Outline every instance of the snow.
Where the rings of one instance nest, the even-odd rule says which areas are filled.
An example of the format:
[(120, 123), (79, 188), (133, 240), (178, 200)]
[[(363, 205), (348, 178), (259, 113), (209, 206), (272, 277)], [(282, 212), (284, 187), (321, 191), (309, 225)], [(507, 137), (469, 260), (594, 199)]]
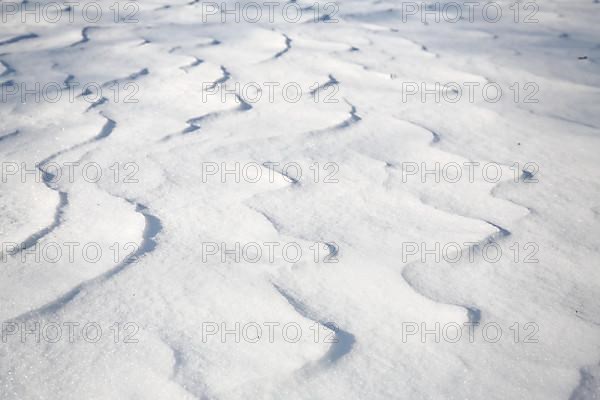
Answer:
[[(0, 30), (0, 399), (600, 399), (599, 145), (600, 60), (596, 2), (553, 0), (520, 4), (519, 22), (514, 21), (514, 2), (493, 3), (504, 11), (500, 22), (485, 20), (480, 6), (472, 19), (423, 23), (421, 13), (408, 15), (407, 2), (341, 0), (335, 8), (319, 2), (319, 17), (337, 9), (332, 18), (316, 20), (313, 2), (289, 3), (304, 10), (297, 23), (283, 17), (278, 3), (272, 23), (266, 16), (255, 24), (232, 15), (223, 23), (206, 2), (151, 0), (118, 4), (120, 15), (131, 23), (113, 21), (114, 10), (102, 2), (103, 16), (95, 23), (80, 14), (85, 1), (78, 6), (72, 23), (65, 14), (53, 24), (51, 2), (23, 2), (17, 9), (40, 4), (48, 12), (39, 22), (4, 5)], [(455, 83), (463, 90), (460, 101), (423, 99), (420, 86)], [(423, 169), (462, 165), (462, 178), (422, 176)], [(481, 86), (497, 82), (503, 94), (497, 102), (483, 96)], [(503, 251), (498, 261), (482, 251), (493, 245)], [(423, 254), (423, 250), (457, 244), (446, 253)], [(286, 84), (301, 88), (301, 97), (282, 90)], [(39, 99), (22, 89), (45, 88)], [(246, 251), (239, 261), (231, 252), (238, 245)], [(472, 102), (467, 84), (476, 88)], [(443, 256), (462, 256), (456, 263)]]

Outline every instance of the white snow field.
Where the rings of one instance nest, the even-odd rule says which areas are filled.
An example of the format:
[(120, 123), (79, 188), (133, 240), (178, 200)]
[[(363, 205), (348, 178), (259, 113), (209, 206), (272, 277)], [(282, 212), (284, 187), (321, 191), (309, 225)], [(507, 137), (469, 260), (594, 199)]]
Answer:
[(1, 1), (0, 50), (0, 178), (0, 399), (541, 399), (600, 400), (600, 25), (598, 0), (552, 0), (480, 3), (373, 1), (210, 2), (185, 0), (81, 1), (74, 3)]

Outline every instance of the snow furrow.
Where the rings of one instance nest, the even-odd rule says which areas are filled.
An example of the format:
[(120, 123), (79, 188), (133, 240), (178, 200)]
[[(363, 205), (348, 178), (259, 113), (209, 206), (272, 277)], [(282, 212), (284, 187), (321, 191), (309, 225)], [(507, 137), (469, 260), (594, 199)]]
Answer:
[(180, 67), (180, 69), (184, 70), (187, 74), (189, 71), (189, 70), (193, 68), (198, 66), (204, 62), (205, 61), (194, 56), (195, 60), (193, 62), (187, 65)]
[(34, 33), (28, 33), (30, 34), (26, 34), (13, 37), (4, 41), (0, 41), (0, 46), (8, 45), (26, 40), (34, 39), (39, 37), (40, 36)]
[(327, 89), (330, 87), (335, 86), (340, 84), (340, 83), (332, 74), (328, 74), (328, 81), (323, 84), (320, 85), (316, 88), (311, 91), (310, 90), (310, 95), (314, 97), (318, 93)]
[(327, 353), (318, 360), (316, 364), (311, 363), (301, 369), (305, 372), (311, 373), (316, 369), (320, 369), (326, 367), (330, 367), (334, 365), (351, 352), (356, 341), (356, 339), (354, 335), (338, 327), (335, 323), (316, 316), (315, 312), (311, 310), (305, 305), (281, 287), (273, 283), (274, 287), (285, 300), (292, 306), (294, 310), (304, 318), (311, 320), (319, 324), (323, 327), (330, 329), (335, 333), (335, 339), (331, 345)]
[(61, 225), (65, 209), (69, 204), (67, 192), (58, 191), (59, 198), (59, 202), (56, 207), (52, 223), (26, 238), (17, 248), (7, 253), (12, 256), (14, 256), (22, 252), (35, 246), (38, 242), (51, 233)]
[(0, 142), (2, 142), (8, 139), (10, 139), (16, 136), (21, 132), (18, 129), (10, 133), (0, 136)]
[(3, 78), (9, 75), (16, 73), (16, 70), (9, 64), (2, 60), (0, 60), (0, 65), (1, 63), (5, 70), (0, 74), (0, 78)]
[(219, 66), (222, 72), (222, 77), (214, 81), (208, 89), (213, 89), (217, 87), (219, 85), (223, 84), (228, 81), (231, 77), (231, 76), (230, 72), (223, 66)]
[(277, 59), (281, 57), (289, 51), (291, 50), (292, 46), (292, 39), (285, 34), (282, 34), (285, 40), (285, 48), (282, 50), (276, 53), (273, 57), (273, 59)]
[(358, 114), (357, 108), (351, 103), (346, 100), (345, 101), (350, 107), (350, 111), (347, 113), (351, 115), (343, 121), (331, 127), (317, 130), (307, 133), (312, 136), (335, 131), (343, 130), (349, 128), (354, 125), (360, 122), (362, 119)]
[(89, 34), (91, 30), (95, 29), (95, 27), (86, 27), (82, 29), (81, 33), (82, 39), (70, 45), (70, 47), (75, 47), (86, 43), (90, 41)]
[(10, 319), (6, 322), (20, 322), (41, 319), (50, 315), (55, 315), (72, 302), (80, 295), (94, 289), (136, 263), (143, 257), (155, 250), (157, 243), (155, 240), (162, 230), (162, 224), (159, 218), (152, 214), (146, 206), (131, 200), (126, 200), (136, 207), (135, 211), (143, 215), (145, 219), (145, 225), (142, 242), (138, 248), (133, 252), (122, 262), (113, 268), (99, 276), (90, 280), (83, 282), (59, 297), (43, 306)]
[(59, 202), (56, 208), (52, 223), (26, 238), (17, 249), (13, 250), (9, 254), (13, 256), (36, 245), (42, 239), (54, 231), (61, 225), (65, 209), (69, 204), (68, 193), (57, 189), (54, 184), (55, 175), (44, 169), (51, 161), (64, 154), (75, 150), (79, 148), (108, 137), (112, 132), (116, 125), (115, 121), (105, 117), (107, 121), (97, 136), (91, 139), (61, 151), (55, 153), (38, 163), (37, 167), (42, 175), (43, 183), (50, 189), (57, 192), (59, 196)]

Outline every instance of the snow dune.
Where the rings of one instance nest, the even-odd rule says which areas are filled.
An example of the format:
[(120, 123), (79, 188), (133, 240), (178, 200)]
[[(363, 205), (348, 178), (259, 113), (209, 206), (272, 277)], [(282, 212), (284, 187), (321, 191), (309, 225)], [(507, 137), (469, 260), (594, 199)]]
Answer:
[[(82, 1), (71, 23), (65, 15), (53, 24), (51, 2), (25, 2), (3, 10), (0, 32), (0, 150), (3, 170), (0, 186), (0, 322), (0, 399), (598, 399), (600, 395), (600, 286), (599, 212), (600, 80), (597, 14), (599, 3), (580, 0), (518, 4), (518, 22), (511, 1), (494, 2), (504, 13), (497, 23), (483, 17), (479, 6), (472, 17), (452, 21), (449, 7), (439, 20), (402, 2), (345, 0), (338, 3), (291, 2), (286, 6), (302, 12), (294, 23), (280, 12), (286, 2), (275, 6), (273, 20), (228, 14), (225, 23), (209, 2), (153, 0), (118, 4), (119, 15), (105, 3), (99, 21), (81, 16)], [(474, 165), (473, 179), (422, 174), (424, 167)], [(422, 251), (455, 243), (463, 257), (455, 263)], [(46, 17), (22, 22), (22, 9), (39, 4)], [(236, 245), (256, 244), (262, 252), (254, 263), (255, 245), (239, 261), (231, 251)], [(492, 82), (503, 94), (493, 101), (480, 90)], [(492, 245), (503, 253), (491, 263), (481, 250)], [(229, 9), (249, 10), (251, 2), (227, 2)], [(488, 163), (502, 175), (492, 180), (481, 168)], [(281, 251), (286, 244), (302, 252), (297, 259)], [(267, 257), (267, 242), (274, 246), (274, 258)], [(48, 255), (58, 246), (63, 252), (59, 258)]]

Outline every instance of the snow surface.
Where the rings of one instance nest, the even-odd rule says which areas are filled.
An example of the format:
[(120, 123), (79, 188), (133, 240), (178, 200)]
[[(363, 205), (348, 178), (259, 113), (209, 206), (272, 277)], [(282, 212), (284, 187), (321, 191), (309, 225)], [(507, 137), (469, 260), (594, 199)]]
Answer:
[[(0, 85), (60, 82), (66, 93), (69, 82), (136, 83), (138, 103), (110, 99), (93, 105), (82, 98), (24, 102), (15, 95), (1, 101), (0, 160), (44, 167), (51, 162), (94, 162), (103, 166), (103, 179), (90, 184), (76, 172), (74, 182), (10, 178), (0, 184), (0, 241), (40, 246), (46, 243), (98, 243), (107, 255), (113, 243), (136, 243), (135, 259), (104, 257), (97, 263), (85, 261), (80, 252), (54, 263), (4, 251), (0, 265), (0, 316), (5, 334), (10, 324), (98, 323), (105, 332), (97, 343), (76, 339), (35, 343), (33, 336), (8, 335), (0, 344), (0, 399), (600, 399), (599, 139), (600, 59), (599, 3), (589, 0), (541, 0), (537, 23), (487, 22), (479, 15), (474, 22), (422, 24), (418, 15), (402, 21), (402, 2), (347, 0), (339, 3), (338, 22), (314, 21), (311, 13), (295, 24), (278, 17), (274, 22), (203, 22), (202, 2), (147, 0), (139, 2), (138, 23), (114, 23), (111, 16), (99, 22), (22, 23), (19, 14), (3, 20), (0, 30)], [(234, 82), (298, 82), (302, 87), (338, 85), (337, 103), (320, 102), (305, 94), (296, 104), (283, 99), (279, 92), (274, 102), (237, 103), (233, 97), (203, 96), (203, 82), (235, 89)], [(403, 82), (498, 82), (507, 91), (501, 101), (422, 102), (416, 96), (402, 102)], [(493, 162), (503, 166), (502, 182), (403, 181), (403, 163), (468, 162)], [(261, 260), (257, 263), (203, 259), (202, 243), (298, 242), (309, 255), (296, 262)], [(500, 262), (491, 263), (478, 256), (471, 262), (450, 263), (404, 259), (402, 242), (427, 243), (499, 243), (505, 251)], [(305, 177), (296, 183), (276, 172), (275, 179), (253, 183), (202, 179), (202, 162), (262, 163), (300, 163)], [(505, 337), (497, 342), (402, 339), (406, 323), (459, 323), (478, 322), (476, 337), (487, 322), (501, 325)], [(204, 324), (298, 323), (303, 333), (297, 343), (283, 340), (202, 340)], [(508, 87), (515, 82), (537, 82), (539, 103), (513, 102)], [(308, 171), (313, 162), (338, 164), (337, 183), (315, 182)], [(135, 323), (137, 343), (114, 343), (109, 327), (115, 323)], [(539, 263), (514, 262), (508, 247), (537, 243)], [(514, 182), (510, 165), (536, 162), (538, 183)], [(314, 262), (310, 245), (336, 243), (338, 263)], [(535, 322), (537, 343), (514, 342), (510, 326)], [(112, 180), (110, 167), (135, 162), (138, 184)], [(313, 340), (313, 327), (335, 340)]]

